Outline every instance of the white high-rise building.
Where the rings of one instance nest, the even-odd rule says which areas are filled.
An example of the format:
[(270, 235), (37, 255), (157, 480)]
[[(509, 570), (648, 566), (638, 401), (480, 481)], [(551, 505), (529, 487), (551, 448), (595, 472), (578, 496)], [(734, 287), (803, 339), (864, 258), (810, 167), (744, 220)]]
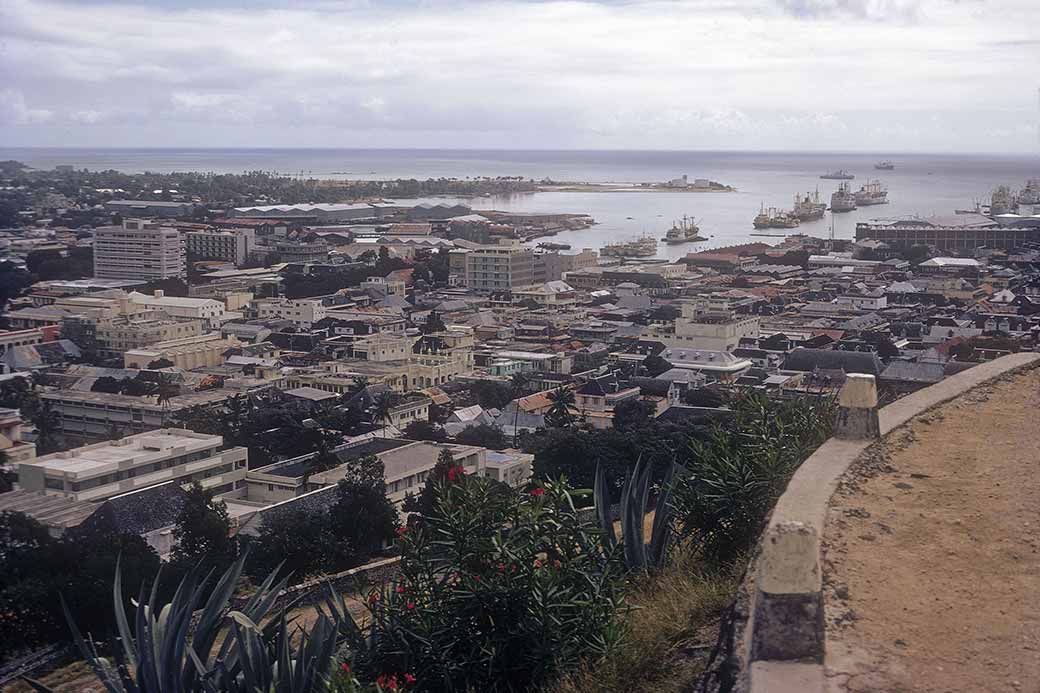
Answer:
[(144, 282), (169, 278), (186, 278), (185, 246), (180, 233), (175, 227), (140, 219), (126, 219), (121, 226), (108, 226), (94, 229), (94, 277), (100, 279), (137, 280)]

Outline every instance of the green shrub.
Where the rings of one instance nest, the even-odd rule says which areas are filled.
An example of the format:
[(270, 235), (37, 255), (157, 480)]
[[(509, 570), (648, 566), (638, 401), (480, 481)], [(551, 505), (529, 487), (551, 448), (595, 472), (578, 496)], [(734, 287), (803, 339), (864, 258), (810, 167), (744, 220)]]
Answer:
[(796, 468), (832, 433), (835, 410), (833, 400), (808, 397), (785, 401), (771, 400), (763, 393), (747, 392), (734, 398), (730, 405), (734, 413), (732, 420), (713, 428), (706, 438), (691, 439), (678, 458), (686, 470), (675, 484), (673, 499), (677, 521), (683, 535), (699, 548), (705, 558), (713, 562), (727, 563), (746, 551), (755, 540), (770, 509)]
[(623, 568), (603, 546), (598, 529), (577, 514), (566, 482), (548, 483), (521, 493), (494, 482), (456, 472), (437, 487), (437, 511), (401, 531), (402, 573), (399, 581), (369, 595), (372, 622), (367, 645), (360, 647), (353, 664), (370, 680), (395, 674), (415, 676), (421, 691), (521, 691), (543, 682), (557, 670), (585, 658), (597, 658), (610, 652), (621, 635)]

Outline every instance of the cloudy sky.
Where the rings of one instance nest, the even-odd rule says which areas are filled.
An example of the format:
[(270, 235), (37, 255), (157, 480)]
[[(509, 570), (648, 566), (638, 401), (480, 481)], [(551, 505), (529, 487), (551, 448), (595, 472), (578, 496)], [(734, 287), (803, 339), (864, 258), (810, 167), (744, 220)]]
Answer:
[(506, 0), (257, 1), (205, 0), (98, 1), (0, 0), (0, 146), (175, 146), (757, 149), (983, 152), (1037, 151), (1040, 0), (732, 0), (566, 1)]

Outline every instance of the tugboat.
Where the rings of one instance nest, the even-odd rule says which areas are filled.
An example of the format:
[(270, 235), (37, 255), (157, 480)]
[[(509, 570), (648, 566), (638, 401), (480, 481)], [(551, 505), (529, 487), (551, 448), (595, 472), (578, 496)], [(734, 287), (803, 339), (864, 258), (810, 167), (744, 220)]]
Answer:
[(844, 169), (839, 170), (827, 173), (820, 176), (821, 179), (842, 180), (851, 180), (855, 178), (855, 176)]
[(883, 204), (888, 203), (887, 195), (887, 191), (882, 184), (877, 180), (873, 180), (863, 185), (855, 194), (855, 201), (857, 206), (865, 206)]
[(831, 209), (832, 213), (848, 212), (857, 209), (856, 197), (851, 191), (849, 184), (844, 181), (839, 185), (838, 190), (831, 195)]
[(894, 164), (888, 160), (878, 162), (873, 167), (878, 170), (885, 170), (890, 171), (895, 169)]
[(708, 240), (699, 235), (699, 228), (696, 224), (694, 218), (689, 218), (684, 215), (681, 222), (674, 222), (672, 228), (666, 232), (666, 236), (662, 239), (665, 243), (672, 244), (679, 244), (689, 242), (696, 242)]
[(807, 221), (816, 220), (822, 218), (826, 209), (826, 204), (821, 202), (818, 189), (812, 194), (807, 192), (803, 198), (799, 193), (795, 195), (793, 214), (801, 221)]
[(756, 229), (763, 229), (770, 228), (772, 216), (772, 208), (767, 211), (764, 205), (761, 205), (759, 214), (753, 219), (753, 227)]
[(622, 257), (650, 257), (657, 253), (657, 240), (649, 236), (644, 236), (632, 241), (611, 243), (604, 246), (601, 250), (601, 254), (605, 256)]

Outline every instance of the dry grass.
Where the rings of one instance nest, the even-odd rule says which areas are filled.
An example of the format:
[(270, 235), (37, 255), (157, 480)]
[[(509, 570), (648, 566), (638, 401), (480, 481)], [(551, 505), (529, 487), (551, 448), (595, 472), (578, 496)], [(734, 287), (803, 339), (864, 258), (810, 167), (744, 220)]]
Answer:
[(627, 598), (633, 609), (625, 616), (629, 632), (618, 651), (602, 661), (591, 663), (563, 677), (554, 685), (546, 688), (551, 693), (647, 693), (682, 689), (702, 671), (708, 653), (715, 643), (720, 615), (730, 604), (736, 591), (739, 574), (726, 573), (704, 574), (702, 566), (686, 552), (677, 551), (670, 564), (657, 573), (636, 579)]
[[(85, 661), (77, 661), (56, 670), (40, 678), (39, 680), (57, 693), (92, 693), (105, 691), (103, 686)], [(30, 693), (33, 689), (28, 685), (19, 681), (2, 688), (3, 693)]]

